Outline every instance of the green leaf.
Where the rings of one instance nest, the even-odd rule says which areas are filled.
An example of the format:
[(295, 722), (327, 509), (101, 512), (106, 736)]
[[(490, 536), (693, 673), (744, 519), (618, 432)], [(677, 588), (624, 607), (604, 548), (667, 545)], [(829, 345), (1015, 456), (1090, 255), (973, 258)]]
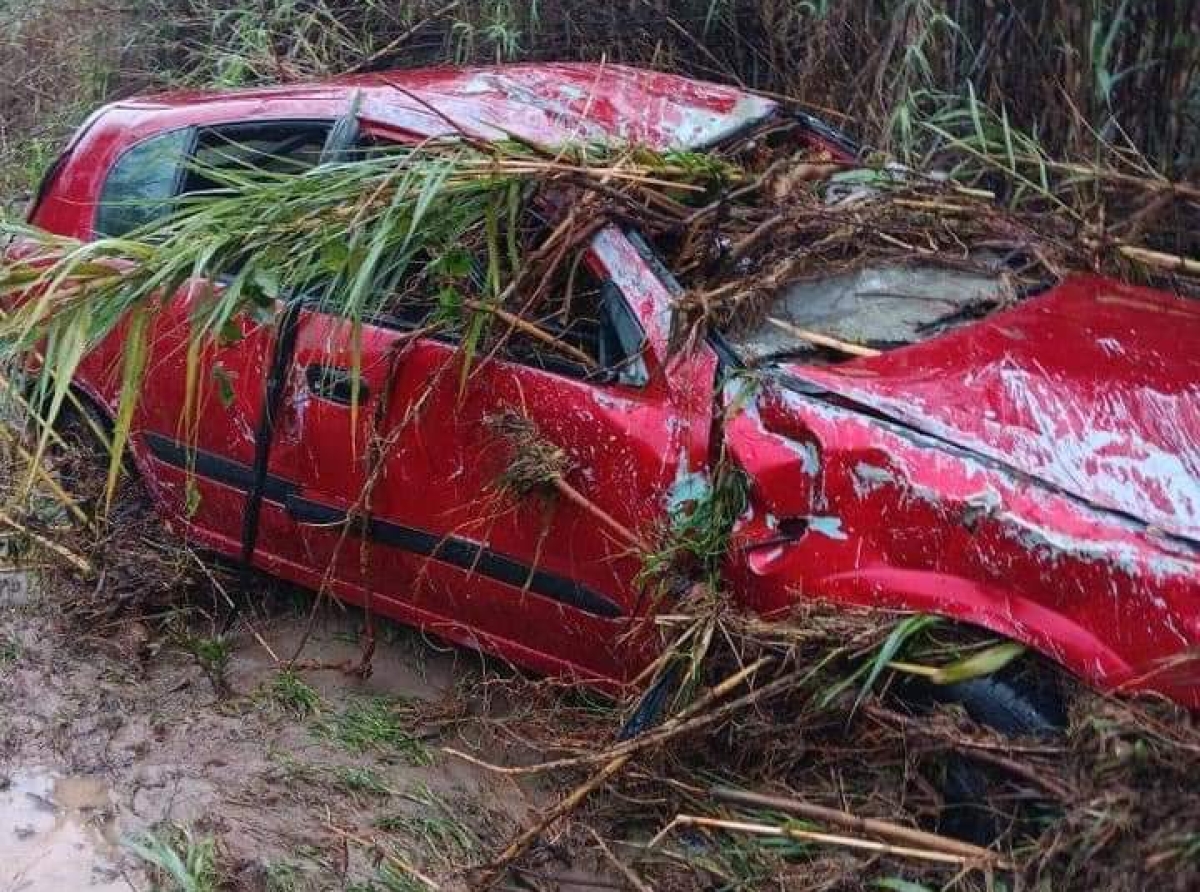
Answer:
[(437, 296), (438, 306), (437, 318), (452, 324), (458, 324), (461, 320), (462, 316), (463, 296), (458, 289), (451, 287), (445, 287), (440, 289)]
[(882, 672), (894, 659), (910, 638), (941, 621), (939, 617), (919, 614), (908, 617), (896, 625), (882, 645), (870, 664), (871, 668), (854, 704), (854, 711), (871, 691)]
[(247, 316), (253, 323), (263, 325), (274, 323), (277, 313), (277, 308), (273, 305), (253, 305), (247, 309)]
[(189, 477), (186, 482), (185, 487), (185, 511), (187, 518), (193, 518), (201, 506), (202, 496), (194, 478)]
[(472, 273), (472, 259), (469, 253), (459, 247), (450, 247), (432, 262), (433, 271), (448, 278), (457, 279), (465, 279)]
[(329, 273), (336, 274), (344, 272), (349, 264), (350, 252), (345, 242), (340, 240), (325, 242), (321, 249), (321, 263)]
[(235, 319), (228, 319), (221, 325), (218, 336), (218, 344), (223, 347), (231, 346), (238, 343), (243, 340), (244, 336), (240, 323)]
[(940, 667), (928, 676), (930, 681), (940, 685), (949, 685), (992, 674), (998, 671), (1024, 653), (1026, 649), (1023, 645), (1012, 641), (1004, 641), (955, 662)]
[(113, 423), (110, 467), (106, 493), (106, 507), (111, 506), (122, 467), (121, 461), (125, 444), (128, 438), (137, 401), (140, 396), (149, 350), (147, 329), (149, 320), (149, 310), (144, 305), (137, 308), (130, 318), (125, 340), (122, 368), (122, 377), (118, 407)]
[(468, 328), (461, 345), (462, 363), (459, 386), (459, 397), (461, 398), (465, 392), (470, 372), (487, 325), (491, 319), (491, 314), (479, 311), (472, 314), (468, 324)]
[(260, 265), (254, 268), (252, 276), (253, 283), (261, 291), (263, 295), (271, 300), (278, 299), (283, 290), (279, 277), (275, 270), (266, 268)]
[(234, 401), (235, 395), (232, 381), (226, 369), (221, 364), (214, 364), (212, 371), (212, 375), (216, 382), (217, 386), (218, 397), (223, 407), (227, 409), (231, 407)]
[(0, 296), (23, 290), (43, 276), (45, 271), (32, 266), (14, 265), (0, 269)]

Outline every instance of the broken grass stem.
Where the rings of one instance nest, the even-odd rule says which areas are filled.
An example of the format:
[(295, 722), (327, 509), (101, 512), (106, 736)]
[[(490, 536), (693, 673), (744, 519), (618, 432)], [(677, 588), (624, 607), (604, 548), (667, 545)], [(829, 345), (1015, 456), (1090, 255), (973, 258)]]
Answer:
[(798, 327), (775, 317), (768, 317), (767, 321), (772, 325), (793, 336), (801, 339), (811, 344), (859, 357), (873, 357), (881, 355), (882, 351), (854, 344), (812, 331)]
[(718, 800), (744, 806), (793, 814), (809, 819), (839, 826), (851, 830), (901, 842), (931, 850), (939, 850), (981, 860), (993, 859), (996, 855), (986, 849), (966, 842), (881, 820), (861, 817), (839, 810), (791, 798), (757, 793), (724, 786), (714, 786), (709, 793)]
[(544, 330), (512, 313), (494, 305), (473, 299), (463, 299), (463, 305), (473, 310), (492, 314), (509, 326), (516, 328), (556, 350), (566, 354), (589, 369), (597, 368), (597, 362), (587, 353), (554, 337)]
[(590, 500), (559, 476), (554, 481), (556, 488), (563, 497), (588, 513), (615, 532), (630, 545), (644, 553), (649, 550), (648, 546), (634, 533)]
[(436, 892), (442, 888), (436, 881), (422, 873), (404, 858), (380, 845), (377, 841), (362, 837), (352, 832), (339, 827), (330, 822), (326, 822), (327, 829), (346, 840), (357, 844), (367, 849), (375, 852), (386, 861), (406, 876), (410, 876), (432, 892)]
[[(609, 758), (607, 764), (561, 800), (534, 825), (518, 835), (487, 867), (479, 883), (481, 888), (489, 888), (498, 880), (504, 870), (519, 857), (553, 824), (576, 809), (589, 795), (621, 771), (639, 750), (666, 739), (660, 735), (643, 735), (600, 755), (600, 759)], [(674, 719), (676, 734), (681, 732), (689, 725), (680, 723), (688, 713), (694, 713), (733, 690), (773, 658), (764, 657), (738, 671), (713, 688), (708, 694), (683, 711)], [(458, 751), (446, 750), (458, 756), (476, 762)]]
[(1153, 267), (1171, 272), (1193, 275), (1200, 275), (1200, 260), (1126, 244), (1117, 244), (1116, 249), (1122, 256), (1146, 266)]
[(709, 713), (702, 712), (774, 659), (770, 657), (762, 657), (725, 680), (655, 730), (625, 741), (604, 752), (563, 759), (527, 766), (501, 766), (486, 762), (461, 751), (447, 747), (443, 752), (499, 774), (514, 775), (532, 774), (567, 768), (574, 768), (599, 763), (617, 756), (631, 753), (660, 744), (689, 731), (697, 729), (718, 720), (742, 707), (780, 692), (796, 682), (800, 673), (790, 673), (742, 696)]
[[(957, 853), (899, 846), (853, 837), (803, 830), (796, 828), (681, 814), (675, 817), (651, 842), (647, 848), (653, 848), (672, 830), (678, 827), (695, 827), (764, 836), (784, 837), (798, 841), (838, 846), (874, 852), (880, 854), (957, 865), (968, 868), (976, 866), (976, 860)], [(1011, 869), (1011, 865), (993, 855), (983, 866)]]
[(551, 826), (561, 818), (572, 812), (594, 791), (622, 770), (632, 758), (633, 752), (615, 758), (546, 812), (540, 820), (516, 837), (487, 867), (479, 882), (479, 888), (489, 889), (500, 877), (505, 869), (518, 858)]
[(95, 569), (89, 561), (61, 544), (52, 540), (21, 523), (4, 511), (0, 510), (0, 523), (28, 536), (35, 542), (61, 558), (87, 577), (95, 576)]

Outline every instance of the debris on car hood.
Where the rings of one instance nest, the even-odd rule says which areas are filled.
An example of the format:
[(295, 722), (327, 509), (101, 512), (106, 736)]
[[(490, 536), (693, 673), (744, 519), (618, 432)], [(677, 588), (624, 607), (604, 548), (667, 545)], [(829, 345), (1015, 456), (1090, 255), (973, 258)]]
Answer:
[(815, 352), (816, 345), (797, 344), (796, 329), (818, 333), (846, 344), (873, 345), (869, 353), (884, 347), (898, 347), (924, 340), (950, 328), (977, 320), (1014, 299), (1006, 277), (983, 268), (977, 271), (899, 264), (884, 266), (874, 265), (811, 280), (807, 279), (785, 286), (766, 319), (728, 337), (748, 363), (753, 364)]

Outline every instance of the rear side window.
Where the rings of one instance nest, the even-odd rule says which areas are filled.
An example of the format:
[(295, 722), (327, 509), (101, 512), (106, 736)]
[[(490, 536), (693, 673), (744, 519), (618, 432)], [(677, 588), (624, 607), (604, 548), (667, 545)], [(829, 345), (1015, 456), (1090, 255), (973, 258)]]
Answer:
[[(632, 386), (645, 386), (649, 377), (642, 355), (646, 336), (619, 288), (609, 279), (600, 279), (589, 266), (584, 247), (570, 260), (559, 264), (536, 310), (529, 313), (526, 320), (570, 350), (560, 350), (526, 330), (496, 323), (484, 341), (485, 348), (502, 338), (500, 355), (511, 361), (556, 374), (598, 382), (614, 382)], [(444, 305), (447, 295), (442, 278), (445, 268), (423, 256), (414, 259), (393, 293), (383, 298), (374, 321), (382, 325), (409, 330), (432, 324), (443, 317), (435, 336), (442, 340), (459, 341), (464, 313)], [(465, 282), (460, 279), (451, 290), (476, 299), (483, 295), (485, 258), (477, 256), (466, 261), (474, 271)], [(591, 362), (583, 363), (578, 354), (591, 358)]]
[(192, 139), (192, 130), (185, 129), (170, 132), (148, 139), (125, 152), (112, 167), (102, 190), (95, 228), (102, 236), (121, 236), (168, 213), (181, 181), (185, 158)]
[(95, 229), (104, 236), (122, 236), (169, 213), (174, 208), (173, 199), (181, 195), (218, 189), (225, 185), (220, 174), (256, 170), (282, 174), (296, 174), (318, 164), (331, 124), (320, 121), (280, 121), (276, 122), (242, 122), (218, 126), (176, 130), (148, 139), (125, 152), (114, 164), (103, 187)]
[(254, 170), (278, 174), (299, 174), (319, 163), (330, 128), (327, 122), (275, 122), (271, 123), (244, 123), (199, 129), (193, 156), (194, 164), (186, 172), (181, 193), (193, 193), (222, 187), (220, 173), (234, 174)]

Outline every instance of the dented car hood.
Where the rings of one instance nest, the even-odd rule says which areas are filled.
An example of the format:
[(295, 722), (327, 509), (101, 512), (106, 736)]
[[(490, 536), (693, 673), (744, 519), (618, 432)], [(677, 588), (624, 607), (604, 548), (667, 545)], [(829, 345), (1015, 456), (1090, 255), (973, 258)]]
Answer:
[(890, 420), (976, 454), (1045, 485), (1178, 538), (1200, 544), (1200, 304), (1160, 292), (1090, 276), (1074, 276), (1044, 294), (985, 320), (923, 343), (832, 367), (788, 366), (790, 375)]

